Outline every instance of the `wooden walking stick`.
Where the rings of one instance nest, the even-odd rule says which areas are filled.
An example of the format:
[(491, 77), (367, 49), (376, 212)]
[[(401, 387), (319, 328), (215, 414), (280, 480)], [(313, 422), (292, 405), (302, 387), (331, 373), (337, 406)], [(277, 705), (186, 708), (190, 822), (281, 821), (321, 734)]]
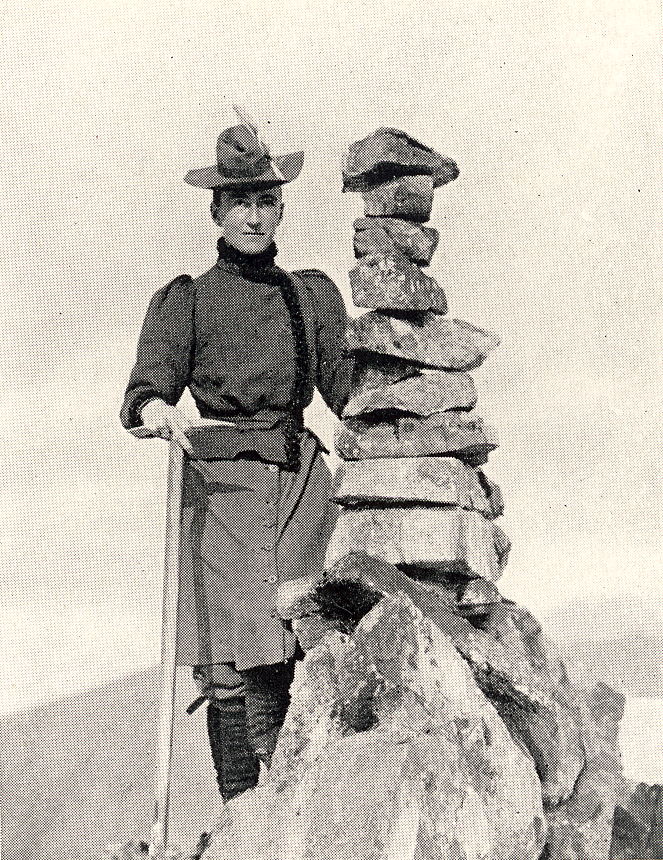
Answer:
[(163, 860), (167, 846), (174, 711), (176, 660), (176, 631), (179, 582), (182, 495), (184, 451), (175, 440), (169, 442), (169, 458), (167, 488), (167, 505), (162, 632), (161, 674), (156, 755), (156, 786), (154, 820), (149, 849), (149, 856), (158, 860)]

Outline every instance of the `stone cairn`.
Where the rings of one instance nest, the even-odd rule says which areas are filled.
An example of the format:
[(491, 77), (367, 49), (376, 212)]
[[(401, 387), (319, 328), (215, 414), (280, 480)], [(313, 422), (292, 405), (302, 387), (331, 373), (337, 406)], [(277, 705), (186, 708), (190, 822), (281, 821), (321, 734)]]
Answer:
[(480, 470), (497, 443), (496, 432), (476, 414), (477, 390), (469, 372), (479, 366), (499, 342), (496, 336), (461, 320), (447, 318), (447, 301), (442, 287), (421, 269), (429, 265), (439, 241), (439, 231), (422, 225), (430, 219), (434, 190), (459, 176), (455, 162), (395, 129), (384, 128), (351, 146), (343, 170), (344, 190), (362, 193), (365, 217), (355, 220), (354, 248), (358, 263), (349, 274), (356, 306), (373, 310), (352, 321), (348, 337), (349, 346), (356, 354), (357, 369), (351, 397), (344, 410), (342, 429), (336, 440), (337, 453), (346, 461), (336, 474), (335, 498), (343, 507), (327, 556), (329, 567), (348, 552), (361, 551), (428, 579), (461, 575), (497, 581), (506, 563), (510, 543), (494, 519), (504, 512), (500, 491)]
[[(644, 807), (625, 790), (617, 738), (624, 697), (564, 660), (528, 610), (502, 597), (495, 583), (506, 564), (509, 542), (495, 521), (504, 511), (500, 491), (480, 469), (497, 443), (494, 430), (473, 412), (478, 397), (470, 374), (498, 344), (497, 337), (461, 320), (449, 319), (443, 289), (421, 269), (430, 263), (440, 236), (424, 224), (430, 217), (434, 189), (458, 177), (456, 164), (397, 129), (383, 128), (351, 146), (343, 166), (344, 189), (362, 193), (366, 215), (355, 222), (354, 249), (359, 262), (350, 274), (355, 304), (369, 311), (351, 322), (347, 342), (357, 359), (357, 373), (335, 446), (344, 461), (337, 471), (334, 494), (342, 509), (330, 543), (324, 576), (283, 583), (277, 592), (278, 614), (292, 626), (306, 655), (297, 666), (290, 705), (267, 776), (255, 791), (246, 792), (228, 804), (204, 858), (249, 860), (608, 860), (630, 857), (632, 821)], [(614, 807), (624, 794), (622, 824), (613, 839)]]

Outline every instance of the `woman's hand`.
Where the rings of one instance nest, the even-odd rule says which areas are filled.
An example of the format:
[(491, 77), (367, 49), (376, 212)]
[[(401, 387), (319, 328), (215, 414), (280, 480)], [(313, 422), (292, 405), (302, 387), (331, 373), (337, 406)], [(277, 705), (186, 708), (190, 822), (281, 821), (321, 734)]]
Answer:
[(155, 399), (147, 402), (141, 411), (141, 419), (144, 427), (156, 436), (167, 440), (174, 439), (188, 454), (193, 455), (193, 448), (186, 435), (186, 430), (192, 426), (192, 421), (176, 407), (171, 406), (161, 399)]

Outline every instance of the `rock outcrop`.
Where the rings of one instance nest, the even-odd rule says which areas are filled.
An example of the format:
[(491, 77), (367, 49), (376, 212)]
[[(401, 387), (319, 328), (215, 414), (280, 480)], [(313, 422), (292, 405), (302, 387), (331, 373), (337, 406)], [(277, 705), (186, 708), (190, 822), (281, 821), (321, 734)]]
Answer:
[(663, 785), (651, 785), (624, 780), (619, 787), (613, 827), (610, 857), (614, 860), (660, 860), (663, 856)]
[(622, 779), (617, 732), (624, 705), (623, 697), (603, 684), (588, 680), (579, 668), (562, 662), (553, 643), (545, 638), (539, 624), (528, 611), (501, 597), (495, 586), (480, 579), (466, 580), (466, 586), (451, 576), (442, 581), (417, 580), (395, 566), (365, 554), (354, 553), (339, 561), (318, 583), (308, 580), (288, 584), (280, 590), (280, 613), (291, 620), (302, 644), (312, 648), (331, 628), (350, 632), (371, 606), (387, 595), (406, 595), (427, 620), (443, 633), (468, 665), (478, 689), (490, 701), (514, 740), (528, 751), (535, 766), (548, 832), (545, 857), (549, 860), (591, 860), (609, 857), (615, 799)]
[(491, 703), (478, 691), (470, 670), (446, 636), (402, 594), (381, 599), (350, 634), (329, 633), (308, 654), (298, 669), (292, 691), (292, 701), (266, 782), (229, 803), (205, 857), (209, 860), (332, 860), (538, 860), (545, 843), (546, 829), (537, 777), (532, 760), (511, 737)]

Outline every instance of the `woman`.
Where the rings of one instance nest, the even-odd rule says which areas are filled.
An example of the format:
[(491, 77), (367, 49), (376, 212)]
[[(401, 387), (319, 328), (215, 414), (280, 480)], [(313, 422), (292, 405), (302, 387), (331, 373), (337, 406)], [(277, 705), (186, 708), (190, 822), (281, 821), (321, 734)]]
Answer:
[[(320, 571), (337, 512), (330, 500), (330, 476), (318, 439), (303, 425), (303, 414), (316, 386), (329, 406), (339, 415), (350, 391), (351, 359), (344, 354), (346, 310), (337, 288), (321, 271), (305, 270), (290, 274), (276, 266), (274, 237), (283, 213), (281, 186), (298, 177), (303, 161), (303, 152), (272, 158), (250, 123), (224, 130), (217, 142), (217, 165), (187, 173), (188, 184), (213, 190), (211, 216), (221, 229), (216, 265), (196, 279), (183, 275), (156, 292), (149, 305), (120, 417), (125, 427), (176, 440), (191, 454), (186, 464), (182, 523), (184, 536), (178, 615), (178, 663), (194, 666), (194, 676), (208, 699), (209, 738), (221, 792), (225, 800), (256, 784), (261, 760), (269, 764), (289, 701), (288, 690), (294, 670), (296, 639), (276, 615), (275, 594), (281, 582)], [(187, 386), (202, 417), (225, 423), (200, 432), (176, 406)]]

